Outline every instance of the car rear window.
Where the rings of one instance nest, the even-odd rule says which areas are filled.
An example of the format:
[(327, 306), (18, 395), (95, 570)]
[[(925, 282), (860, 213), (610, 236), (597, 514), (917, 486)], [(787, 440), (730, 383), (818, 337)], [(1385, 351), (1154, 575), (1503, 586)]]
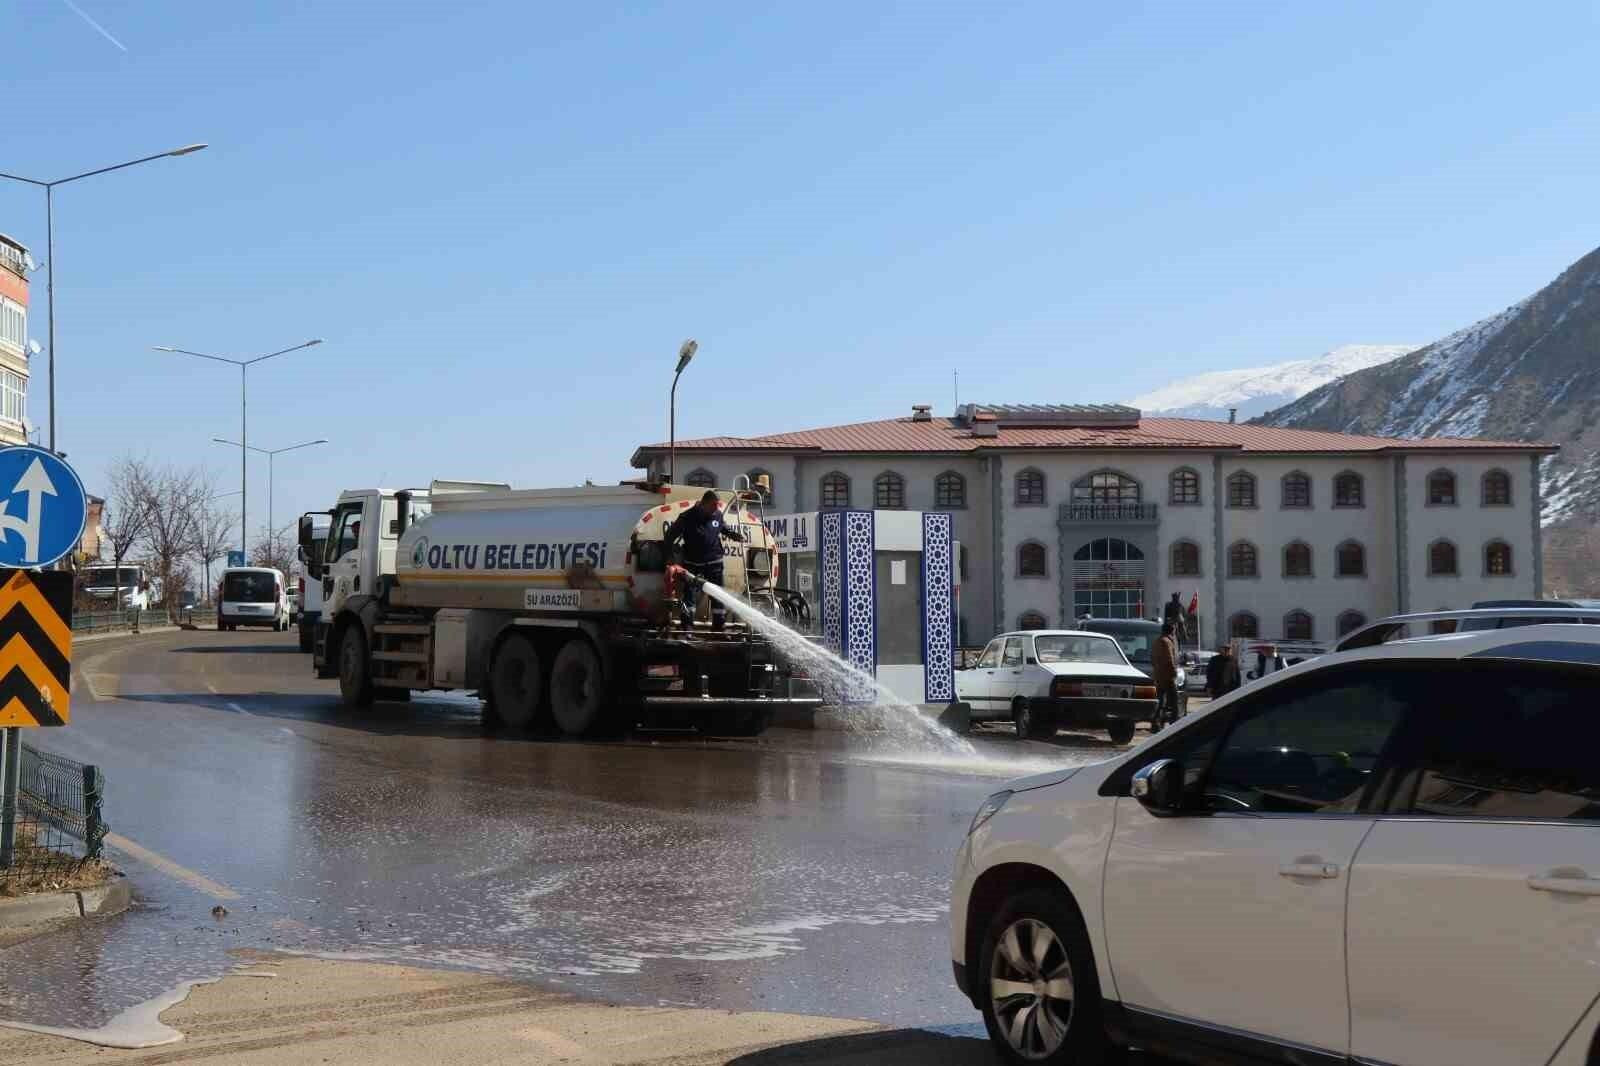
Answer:
[(1125, 661), (1115, 641), (1107, 637), (1091, 637), (1060, 635), (1037, 636), (1035, 643), (1038, 661), (1045, 664), (1078, 662), (1117, 665), (1124, 665)]
[(223, 599), (235, 602), (269, 602), (276, 599), (276, 583), (272, 574), (256, 573), (231, 573), (225, 576), (223, 586)]

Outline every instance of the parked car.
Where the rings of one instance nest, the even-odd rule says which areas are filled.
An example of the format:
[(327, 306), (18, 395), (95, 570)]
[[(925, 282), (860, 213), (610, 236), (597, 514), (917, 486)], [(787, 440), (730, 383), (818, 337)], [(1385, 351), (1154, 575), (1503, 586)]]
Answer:
[(1516, 628), (1537, 624), (1577, 624), (1600, 625), (1600, 604), (1595, 601), (1568, 601), (1591, 605), (1567, 608), (1547, 606), (1529, 607), (1503, 606), (1474, 608), (1469, 610), (1441, 611), (1390, 616), (1371, 623), (1341, 638), (1332, 650), (1338, 651), (1357, 650), (1419, 636)]
[(1009, 1062), (1101, 1062), (1111, 1048), (1132, 1045), (1187, 1061), (1593, 1066), (1600, 1051), (1600, 718), (1600, 627), (1554, 624), (1405, 640), (1318, 658), (1227, 695), (1118, 759), (1017, 780), (982, 803), (957, 854), (949, 927), (956, 983), (980, 1011), (1000, 1056)]
[(971, 720), (1013, 720), (1019, 739), (1052, 737), (1060, 727), (1106, 729), (1113, 741), (1120, 744), (1131, 740), (1137, 723), (1155, 718), (1156, 690), (1144, 673), (1130, 663), (1116, 640), (1102, 634), (1067, 630), (1009, 632), (991, 640), (973, 668), (955, 672), (957, 699), (971, 707)]
[(1212, 650), (1190, 650), (1182, 653), (1182, 662), (1186, 676), (1184, 687), (1185, 693), (1205, 693), (1207, 689), (1206, 684), (1207, 668), (1211, 660), (1217, 653)]
[[(1130, 662), (1147, 676), (1151, 678), (1151, 647), (1160, 636), (1161, 624), (1153, 620), (1137, 619), (1106, 619), (1086, 618), (1079, 621), (1079, 629), (1113, 636), (1119, 643)], [(1176, 681), (1179, 694), (1179, 718), (1187, 714), (1188, 696), (1188, 671), (1180, 664)]]

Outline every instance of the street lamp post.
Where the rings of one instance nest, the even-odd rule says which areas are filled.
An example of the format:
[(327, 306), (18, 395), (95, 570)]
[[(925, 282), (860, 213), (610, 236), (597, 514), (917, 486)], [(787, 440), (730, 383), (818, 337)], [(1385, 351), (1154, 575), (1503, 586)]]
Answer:
[(679, 378), (694, 356), (698, 347), (697, 341), (689, 338), (681, 346), (669, 398), (669, 457), (668, 484), (675, 483), (675, 394)]
[(202, 547), (203, 557), (205, 588), (205, 602), (210, 603), (210, 572), (209, 568), (211, 559), (209, 552), (213, 551), (215, 546), (209, 540), (211, 529), (209, 525), (209, 503), (218, 499), (241, 495), (240, 491), (236, 490), (231, 492), (217, 494), (206, 498), (202, 505), (202, 537), (205, 538)]
[(250, 450), (267, 455), (269, 460), (269, 553), (276, 559), (274, 508), (273, 498), (275, 482), (274, 460), (276, 455), (303, 448), (328, 443), (327, 439), (318, 439), (276, 449), (265, 449), (221, 438), (213, 437), (214, 442)]
[(207, 148), (206, 143), (197, 143), (131, 161), (97, 169), (52, 181), (46, 181), (0, 172), (0, 177), (44, 188), (46, 196), (47, 222), (47, 321), (49, 356), (48, 385), (49, 424), (49, 450), (56, 452), (55, 383), (56, 344), (54, 321), (53, 271), (55, 259), (53, 244), (53, 190), (57, 186), (159, 159), (186, 155)]
[(322, 339), (313, 339), (297, 345), (266, 354), (244, 359), (197, 352), (169, 346), (154, 346), (153, 350), (186, 355), (239, 366), (241, 374), (241, 550), (248, 552), (247, 501), (247, 456), (249, 451), (247, 429), (247, 371), (249, 366), (280, 355), (322, 344)]

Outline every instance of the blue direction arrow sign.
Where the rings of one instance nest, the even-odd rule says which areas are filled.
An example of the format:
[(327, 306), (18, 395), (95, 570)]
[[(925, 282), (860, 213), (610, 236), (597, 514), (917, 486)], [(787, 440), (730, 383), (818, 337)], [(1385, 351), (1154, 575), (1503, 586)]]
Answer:
[(73, 551), (81, 540), (87, 516), (87, 497), (81, 481), (71, 467), (49, 451), (31, 446), (0, 447), (0, 567), (40, 567), (49, 565)]
[(227, 566), (231, 568), (236, 567), (243, 567), (245, 564), (245, 553), (241, 550), (229, 550), (227, 557)]

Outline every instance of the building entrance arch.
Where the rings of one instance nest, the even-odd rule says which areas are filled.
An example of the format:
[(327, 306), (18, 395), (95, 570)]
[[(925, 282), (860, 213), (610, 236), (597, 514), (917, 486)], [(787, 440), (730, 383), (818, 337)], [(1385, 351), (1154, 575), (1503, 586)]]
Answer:
[(1146, 615), (1145, 590), (1147, 559), (1144, 550), (1129, 540), (1106, 536), (1087, 541), (1073, 552), (1071, 567), (1072, 618), (1140, 618)]

